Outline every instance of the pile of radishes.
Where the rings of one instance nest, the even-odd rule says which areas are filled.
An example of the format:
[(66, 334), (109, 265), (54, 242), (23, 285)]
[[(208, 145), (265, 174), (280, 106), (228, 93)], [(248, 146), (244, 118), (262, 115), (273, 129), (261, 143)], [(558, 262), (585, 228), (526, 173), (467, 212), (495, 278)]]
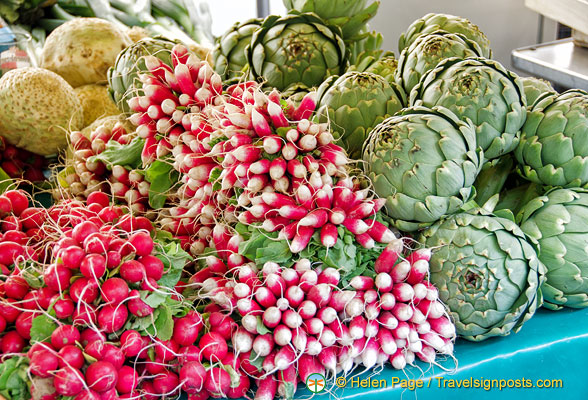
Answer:
[[(295, 391), (297, 383), (304, 382), (311, 373), (319, 373), (333, 379), (340, 374), (347, 376), (355, 370), (362, 372), (389, 362), (395, 369), (403, 369), (417, 359), (427, 363), (434, 363), (438, 354), (452, 355), (455, 329), (438, 297), (438, 291), (426, 279), (429, 269), (430, 250), (422, 249), (403, 254), (403, 240), (393, 239), (376, 261), (374, 276), (355, 276), (346, 287), (342, 285), (339, 272), (333, 268), (322, 269), (320, 263), (314, 265), (307, 259), (301, 259), (291, 268), (284, 268), (273, 262), (266, 262), (259, 272), (253, 262), (229, 269), (219, 258), (208, 257), (206, 270), (192, 277), (191, 281), (200, 288), (200, 297), (212, 299), (217, 308), (209, 307), (211, 331), (200, 338), (198, 345), (202, 349), (213, 348), (213, 360), (225, 365), (233, 358), (232, 368), (250, 376), (257, 385), (255, 399), (271, 399), (278, 395), (283, 398)], [(212, 397), (227, 396), (236, 386), (238, 381), (231, 381), (228, 371), (220, 371), (212, 391), (209, 383), (205, 388)], [(230, 348), (225, 343), (229, 331), (232, 335)]]
[(238, 222), (258, 226), (268, 232), (279, 232), (281, 238), (289, 241), (291, 253), (298, 253), (305, 249), (316, 231), (320, 231), (322, 244), (327, 247), (335, 246), (337, 239), (337, 226), (342, 226), (354, 235), (358, 243), (367, 248), (373, 248), (377, 242), (388, 243), (393, 237), (391, 232), (373, 218), (383, 205), (382, 201), (373, 199), (369, 189), (360, 190), (358, 183), (349, 177), (348, 159), (343, 149), (335, 144), (327, 124), (318, 124), (309, 120), (316, 106), (316, 93), (311, 92), (296, 106), (283, 100), (277, 90), (266, 95), (254, 81), (229, 86), (223, 93), (221, 79), (205, 61), (200, 61), (180, 44), (171, 49), (172, 68), (153, 56), (145, 59), (149, 73), (140, 76), (146, 94), (133, 98), (128, 104), (135, 113), (129, 120), (138, 125), (137, 134), (145, 140), (143, 163), (172, 155), (174, 168), (181, 174), (182, 185), (178, 192), (178, 204), (165, 210), (161, 222), (162, 227), (177, 235), (191, 238), (193, 255), (200, 254), (212, 242), (219, 253), (226, 251), (227, 237), (233, 235), (232, 227)]
[(69, 193), (75, 198), (82, 200), (86, 198), (93, 192), (100, 191), (110, 194), (123, 204), (127, 205), (135, 212), (146, 212), (150, 187), (150, 183), (145, 180), (144, 173), (141, 169), (131, 169), (123, 165), (108, 165), (93, 157), (105, 151), (108, 141), (114, 141), (123, 145), (130, 143), (133, 137), (126, 130), (122, 124), (118, 122), (111, 129), (105, 124), (99, 126), (90, 133), (90, 138), (85, 137), (80, 131), (74, 131), (69, 134), (73, 152), (72, 165), (61, 174)]

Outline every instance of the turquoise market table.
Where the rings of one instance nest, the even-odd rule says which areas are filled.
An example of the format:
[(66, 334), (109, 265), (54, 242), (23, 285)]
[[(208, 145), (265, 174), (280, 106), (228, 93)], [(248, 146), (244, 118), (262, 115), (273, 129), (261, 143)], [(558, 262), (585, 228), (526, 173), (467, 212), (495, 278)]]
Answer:
[[(387, 367), (378, 375), (371, 374), (372, 384), (376, 379), (380, 387), (357, 388), (360, 379), (367, 379), (368, 375), (360, 375), (351, 388), (351, 377), (347, 377), (347, 385), (339, 389), (332, 380), (327, 380), (327, 390), (314, 396), (314, 400), (331, 399), (385, 400), (392, 399), (411, 400), (472, 399), (479, 400), (494, 399), (545, 400), (588, 400), (588, 309), (580, 310), (565, 309), (555, 312), (542, 309), (529, 321), (525, 324), (520, 332), (503, 338), (493, 338), (477, 344), (460, 340), (455, 345), (455, 355), (458, 360), (457, 369), (454, 361), (446, 360), (440, 364), (451, 371), (445, 371), (439, 367), (430, 368), (421, 363), (404, 371), (397, 371)], [(462, 385), (471, 385), (477, 380), (504, 380), (502, 384), (513, 384), (515, 380), (535, 385), (560, 386), (548, 388), (492, 388), (488, 389), (466, 387)], [(393, 386), (393, 380), (422, 380), (423, 387), (411, 390), (398, 384)], [(312, 393), (301, 385), (295, 397), (301, 399), (310, 397)], [(451, 388), (459, 383), (462, 388)]]

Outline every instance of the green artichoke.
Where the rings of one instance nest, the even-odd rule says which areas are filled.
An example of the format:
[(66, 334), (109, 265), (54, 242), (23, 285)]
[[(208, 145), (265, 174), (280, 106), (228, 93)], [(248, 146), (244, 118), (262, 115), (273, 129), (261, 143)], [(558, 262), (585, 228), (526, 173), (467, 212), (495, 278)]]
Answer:
[(519, 331), (525, 321), (529, 320), (541, 303), (541, 293), (539, 289), (544, 279), (545, 267), (539, 260), (534, 246), (530, 244), (521, 229), (510, 219), (495, 216), (469, 213), (460, 213), (437, 223), (423, 233), (421, 240), (429, 248), (437, 248), (430, 261), (430, 281), (438, 288), (440, 298), (448, 307), (455, 323), (458, 335), (473, 341), (480, 341), (493, 336), (502, 336)]
[(482, 206), (491, 198), (495, 195), (500, 193), (504, 186), (509, 176), (515, 169), (515, 162), (512, 156), (510, 154), (499, 158), (491, 160), (483, 164), (482, 168), (473, 186), (476, 188), (476, 196), (474, 199), (478, 205)]
[(542, 196), (532, 200), (523, 207), (517, 218), (522, 230), (529, 236), (538, 241), (540, 247), (539, 258), (547, 268), (546, 281), (542, 287), (546, 308), (557, 309), (564, 307), (581, 308), (588, 307), (588, 190), (579, 188), (572, 189), (555, 189)]
[(352, 38), (358, 34), (365, 28), (367, 22), (375, 16), (379, 7), (379, 0), (368, 5), (368, 0), (283, 0), (284, 5), (288, 11), (297, 11), (303, 13), (311, 12), (316, 14), (323, 19), (329, 24), (341, 27), (342, 37), (346, 40)]
[[(361, 34), (361, 37), (356, 40), (346, 42), (350, 66), (349, 70), (364, 72), (368, 67), (381, 57), (385, 53), (382, 49), (383, 37), (380, 33), (373, 31), (371, 32), (366, 32)], [(385, 55), (394, 54), (391, 52), (386, 52)]]
[(395, 78), (396, 82), (402, 85), (406, 92), (409, 94), (413, 87), (417, 85), (424, 74), (435, 67), (442, 61), (447, 58), (456, 57), (463, 59), (470, 57), (478, 57), (482, 56), (482, 51), (478, 44), (464, 36), (464, 35), (442, 31), (438, 31), (431, 34), (423, 35), (419, 37), (408, 47), (403, 50), (398, 61), (398, 65)]
[(388, 118), (372, 130), (365, 145), (363, 157), (369, 177), (378, 196), (386, 199), (386, 210), (388, 215), (395, 220), (395, 225), (399, 230), (412, 231), (430, 225), (446, 215), (456, 213), (475, 194), (472, 186), (480, 170), (483, 160), (483, 151), (476, 145), (475, 128), (471, 123), (461, 121), (450, 111), (442, 107), (427, 108), (421, 107), (414, 107), (403, 110), (395, 116)]
[(225, 80), (241, 77), (247, 64), (246, 47), (250, 44), (252, 35), (261, 25), (262, 19), (251, 19), (246, 21), (236, 23), (226, 32), (216, 40), (216, 45), (213, 52), (214, 64), (215, 71)]
[(379, 75), (383, 77), (391, 84), (395, 83), (395, 75), (398, 65), (398, 61), (393, 55), (385, 56), (374, 62), (364, 71), (369, 72)]
[(557, 93), (552, 86), (550, 82), (542, 79), (531, 77), (520, 77), (523, 83), (524, 91), (528, 107), (531, 108), (537, 98), (547, 92), (552, 94)]
[(317, 114), (320, 122), (329, 122), (335, 139), (341, 139), (341, 145), (345, 148), (352, 159), (361, 158), (362, 148), (369, 132), (377, 125), (403, 108), (406, 101), (406, 96), (401, 88), (397, 85), (391, 86), (383, 77), (367, 72), (348, 72), (340, 77), (330, 77), (318, 88), (318, 109)]
[(266, 18), (259, 29), (253, 34), (251, 43), (247, 48), (247, 55), (250, 72), (254, 79), (263, 79), (268, 86), (283, 90), (293, 84), (300, 83), (310, 87), (319, 86), (328, 76), (342, 74), (347, 65), (345, 46), (338, 28), (326, 25), (323, 20), (313, 13), (304, 13), (282, 17), (273, 15)]
[(530, 181), (547, 186), (576, 187), (588, 187), (588, 93), (581, 90), (570, 90), (560, 94), (551, 94), (547, 93), (539, 97), (529, 111), (527, 121), (523, 126), (520, 145), (514, 152), (519, 163), (519, 173)]
[(139, 74), (148, 72), (144, 62), (144, 56), (153, 55), (159, 59), (164, 63), (171, 66), (171, 50), (177, 42), (168, 40), (164, 38), (158, 37), (156, 38), (144, 38), (136, 42), (121, 52), (117, 57), (114, 66), (110, 68), (108, 72), (109, 94), (116, 105), (123, 113), (131, 113), (128, 103), (131, 98), (142, 94), (141, 90), (142, 84), (138, 78)]
[(470, 119), (476, 127), (477, 141), (484, 151), (486, 159), (493, 159), (514, 150), (519, 142), (520, 130), (526, 120), (527, 112), (522, 83), (517, 75), (507, 70), (497, 62), (483, 58), (469, 58), (464, 60), (454, 57), (443, 61), (423, 76), (419, 84), (415, 86), (410, 94), (410, 104), (431, 107), (439, 105), (448, 108), (462, 119)]
[(492, 53), (490, 46), (490, 42), (483, 32), (475, 25), (467, 19), (457, 16), (445, 14), (440, 14), (430, 13), (415, 21), (408, 27), (407, 31), (400, 35), (398, 47), (400, 52), (409, 47), (419, 36), (429, 34), (439, 30), (446, 31), (452, 33), (458, 33), (477, 43), (482, 51), (482, 55), (487, 58), (492, 58)]

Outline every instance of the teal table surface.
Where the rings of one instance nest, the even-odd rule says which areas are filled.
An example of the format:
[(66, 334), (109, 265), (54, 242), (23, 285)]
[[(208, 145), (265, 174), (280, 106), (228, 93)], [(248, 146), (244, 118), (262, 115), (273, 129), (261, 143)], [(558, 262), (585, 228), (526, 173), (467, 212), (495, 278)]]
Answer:
[[(482, 400), (490, 399), (577, 400), (588, 400), (588, 309), (580, 310), (565, 309), (555, 312), (542, 309), (515, 334), (500, 338), (493, 338), (477, 343), (459, 340), (456, 344), (454, 353), (458, 361), (448, 359), (433, 367), (420, 363), (403, 371), (397, 371), (388, 366), (378, 374), (363, 374), (346, 377), (346, 386), (342, 388), (336, 386), (332, 377), (327, 378), (326, 390), (313, 397), (318, 400), (330, 398), (343, 399), (390, 399), (413, 400), (469, 399)], [(311, 397), (312, 393), (301, 384), (295, 398), (300, 399)], [(501, 379), (503, 385), (519, 383), (536, 387), (498, 389)], [(491, 380), (496, 380), (494, 388), (471, 388), (475, 381), (491, 385)], [(409, 379), (420, 381), (423, 387), (412, 390), (406, 387), (410, 385)], [(370, 376), (373, 383), (363, 382), (365, 387), (356, 387)], [(376, 378), (380, 387), (372, 387)], [(551, 388), (538, 388), (537, 385), (552, 386)], [(393, 380), (404, 380), (395, 385)], [(462, 388), (451, 388), (459, 384)]]

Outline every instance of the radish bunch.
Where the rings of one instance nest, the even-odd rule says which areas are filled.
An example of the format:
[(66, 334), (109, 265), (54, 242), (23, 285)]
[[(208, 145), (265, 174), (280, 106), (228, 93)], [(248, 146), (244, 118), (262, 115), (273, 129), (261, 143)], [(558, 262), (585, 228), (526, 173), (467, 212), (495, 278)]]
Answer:
[(358, 243), (367, 248), (372, 248), (378, 243), (387, 243), (394, 238), (392, 232), (373, 218), (385, 202), (373, 199), (368, 190), (360, 190), (358, 183), (349, 177), (347, 156), (341, 147), (336, 145), (327, 125), (314, 123), (310, 119), (316, 106), (316, 93), (307, 94), (298, 105), (283, 101), (277, 90), (265, 95), (254, 81), (229, 86), (223, 93), (221, 79), (206, 62), (199, 60), (178, 44), (171, 50), (172, 68), (152, 56), (145, 59), (149, 73), (140, 77), (146, 89), (144, 95), (133, 98), (128, 104), (134, 112), (131, 122), (138, 125), (137, 134), (145, 140), (143, 163), (171, 154), (174, 158), (173, 166), (181, 175), (182, 186), (178, 193), (179, 204), (167, 210), (161, 221), (162, 227), (177, 235), (191, 238), (193, 254), (199, 254), (212, 243), (221, 257), (226, 259), (227, 239), (234, 233), (231, 228), (238, 222), (249, 225), (253, 224), (269, 232), (280, 231), (280, 238), (290, 241), (291, 253), (298, 253), (305, 249), (314, 233), (320, 232), (323, 245), (331, 248), (338, 241), (337, 226), (342, 226), (354, 235)]
[(91, 132), (89, 140), (80, 131), (70, 132), (70, 140), (73, 153), (72, 165), (62, 173), (69, 192), (76, 198), (82, 200), (86, 198), (92, 193), (98, 191), (104, 192), (112, 195), (120, 202), (127, 205), (135, 212), (146, 212), (150, 187), (150, 183), (145, 180), (143, 171), (139, 169), (131, 169), (123, 165), (107, 165), (94, 157), (106, 151), (108, 142), (113, 141), (123, 145), (129, 144), (134, 136), (130, 135), (121, 123), (116, 123), (111, 129), (105, 124), (99, 126)]
[(31, 182), (45, 181), (45, 177), (42, 171), (48, 167), (48, 160), (44, 157), (30, 152), (7, 143), (4, 138), (0, 137), (0, 167), (10, 178), (21, 178)]
[[(403, 245), (401, 240), (393, 239), (376, 261), (374, 276), (357, 276), (351, 279), (348, 285), (343, 285), (337, 269), (314, 267), (308, 259), (301, 259), (291, 268), (284, 268), (273, 262), (268, 262), (258, 271), (254, 263), (248, 263), (231, 269), (212, 256), (207, 259), (207, 267), (190, 280), (201, 288), (200, 297), (209, 297), (225, 315), (224, 324), (238, 326), (232, 331), (231, 344), (235, 359), (234, 367), (254, 378), (258, 386), (256, 398), (271, 399), (277, 394), (283, 397), (314, 372), (326, 375), (349, 374), (357, 368), (369, 369), (389, 362), (395, 369), (402, 369), (418, 360), (434, 364), (437, 354), (452, 355), (455, 329), (438, 297), (438, 292), (427, 280), (431, 251), (427, 249), (421, 249), (402, 255)], [(197, 345), (202, 349), (210, 343), (208, 337)]]
[[(21, 192), (11, 191), (0, 197), (0, 206), (6, 198), (17, 221), (27, 230), (23, 237), (32, 229), (40, 239), (30, 246), (21, 243), (11, 229), (4, 233), (0, 246), (1, 275), (0, 296), (0, 353), (5, 357), (19, 355), (31, 345), (27, 353), (32, 375), (49, 381), (57, 396), (74, 396), (78, 399), (120, 398), (137, 398), (140, 390), (160, 398), (179, 389), (178, 375), (183, 364), (199, 358), (200, 351), (193, 346), (200, 332), (202, 319), (188, 302), (181, 301), (181, 287), (159, 287), (164, 274), (172, 273), (166, 263), (170, 262), (164, 247), (153, 239), (151, 221), (128, 214), (124, 208), (111, 205), (106, 193), (96, 192), (89, 195), (86, 204), (75, 201), (65, 201), (46, 210), (29, 208), (27, 197)], [(149, 328), (162, 312), (149, 299), (154, 294), (167, 304), (170, 297), (176, 298), (165, 308), (174, 307), (167, 322), (171, 337), (167, 340), (160, 339), (157, 328)], [(38, 253), (42, 257), (27, 255), (29, 249)], [(176, 249), (170, 257), (181, 257)], [(185, 265), (181, 258), (180, 272)], [(139, 330), (131, 329), (135, 326), (143, 327)]]

